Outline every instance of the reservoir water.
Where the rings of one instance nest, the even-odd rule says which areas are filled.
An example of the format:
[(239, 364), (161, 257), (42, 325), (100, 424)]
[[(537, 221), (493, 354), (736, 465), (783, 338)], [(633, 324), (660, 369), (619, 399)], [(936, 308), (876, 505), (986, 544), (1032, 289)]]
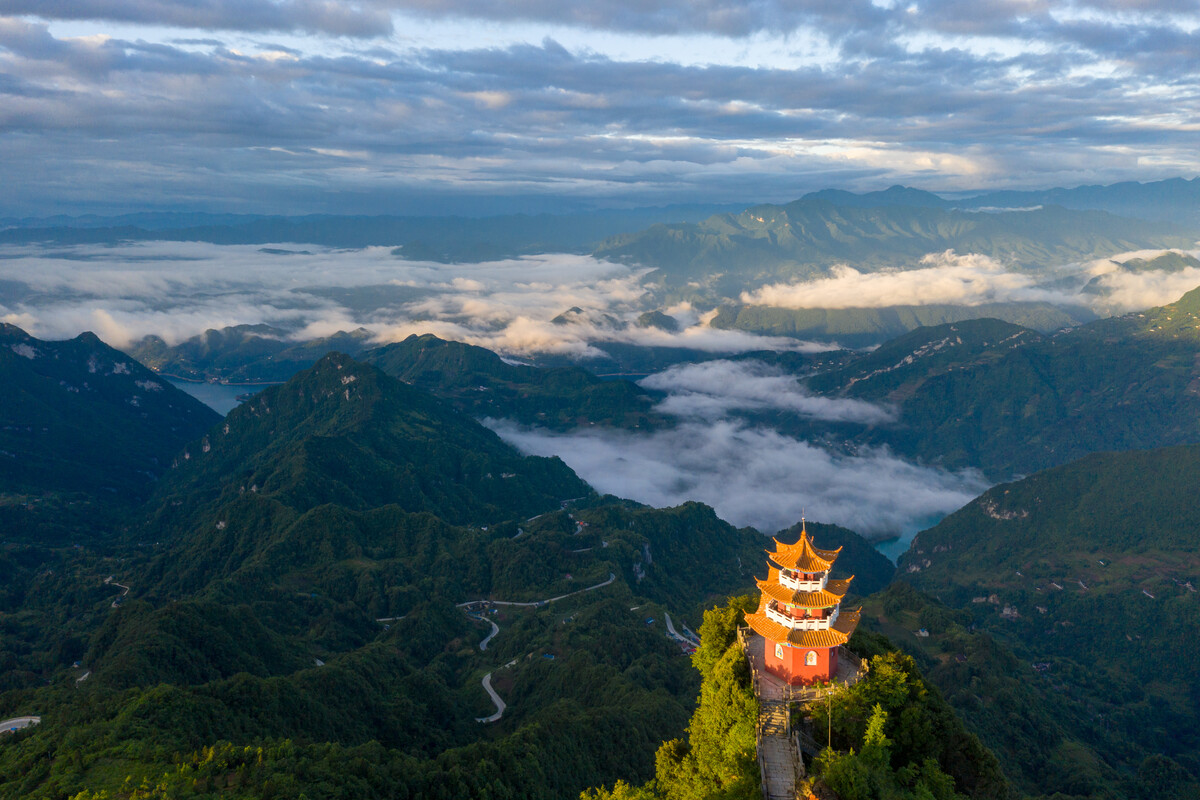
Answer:
[(219, 413), (225, 415), (239, 404), (238, 396), (254, 394), (269, 386), (266, 384), (238, 385), (193, 381), (186, 381), (172, 378), (168, 378), (169, 382), (176, 387), (191, 395)]

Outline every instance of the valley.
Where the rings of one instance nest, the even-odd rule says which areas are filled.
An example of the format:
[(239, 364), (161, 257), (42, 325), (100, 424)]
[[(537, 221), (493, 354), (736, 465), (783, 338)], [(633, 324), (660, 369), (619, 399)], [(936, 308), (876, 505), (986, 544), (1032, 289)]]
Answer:
[[(979, 214), (895, 194), (822, 197), (665, 225), (586, 244), (603, 257), (522, 250), (511, 261), (428, 261), (361, 248), (340, 254), (351, 279), (334, 288), (316, 281), (331, 253), (168, 241), (216, 269), (173, 297), (145, 298), (147, 318), (216, 296), (271, 313), (160, 336), (134, 315), (105, 322), (120, 348), (91, 333), (54, 340), (6, 323), (0, 355), (7, 391), (0, 401), (0, 718), (32, 721), (0, 736), (0, 798), (322, 797), (753, 797), (761, 788), (753, 758), (753, 709), (735, 633), (770, 539), (797, 541), (803, 525), (822, 547), (842, 548), (835, 578), (850, 578), (863, 621), (848, 646), (878, 672), (817, 713), (837, 751), (810, 756), (807, 767), (834, 784), (865, 769), (888, 791), (976, 797), (1129, 797), (1168, 784), (1180, 798), (1197, 789), (1193, 637), (1200, 582), (1189, 488), (1197, 479), (1200, 272), (1184, 222), (1117, 219), (1095, 210)], [(787, 298), (921, 294), (933, 279), (950, 284), (962, 301), (807, 309)], [(79, 298), (49, 288), (20, 307), (46, 329), (71, 318)], [(164, 238), (112, 241), (105, 270), (163, 256)], [(217, 413), (166, 378), (216, 390)], [(299, 277), (285, 294), (269, 287), (285, 268)], [(253, 281), (234, 274), (252, 264), (270, 267)], [(886, 729), (888, 763), (872, 754)]]

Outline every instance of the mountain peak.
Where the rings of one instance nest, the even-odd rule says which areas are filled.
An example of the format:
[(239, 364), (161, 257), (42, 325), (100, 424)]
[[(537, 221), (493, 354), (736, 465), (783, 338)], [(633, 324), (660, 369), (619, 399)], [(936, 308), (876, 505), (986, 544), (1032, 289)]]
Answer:
[(250, 491), (302, 512), (330, 501), (358, 509), (395, 504), (410, 512), (430, 511), (454, 523), (489, 521), (539, 512), (555, 506), (560, 499), (586, 493), (590, 490), (560, 460), (524, 457), (486, 428), (426, 392), (342, 353), (331, 352), (284, 384), (267, 389), (230, 413), (225, 422), (183, 450), (167, 483), (166, 492), (228, 498)]
[(219, 419), (216, 413), (119, 351), (112, 348), (90, 332), (65, 341), (40, 340), (13, 325), (1, 325), (0, 336), (0, 381), (6, 388), (0, 396), (0, 453), (0, 487), (9, 490), (27, 485), (70, 491), (114, 490), (118, 495), (141, 493), (165, 467), (176, 449)]

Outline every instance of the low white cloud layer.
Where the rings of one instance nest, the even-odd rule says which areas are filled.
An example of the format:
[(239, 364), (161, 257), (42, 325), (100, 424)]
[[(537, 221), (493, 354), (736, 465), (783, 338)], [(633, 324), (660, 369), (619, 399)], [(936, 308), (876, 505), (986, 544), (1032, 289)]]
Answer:
[(845, 264), (834, 267), (829, 276), (799, 283), (771, 284), (741, 295), (743, 303), (788, 308), (818, 308), (833, 309), (886, 307), (890, 306), (950, 304), (971, 306), (997, 302), (1028, 301), (1066, 302), (1068, 298), (1061, 293), (1038, 289), (1034, 276), (1010, 271), (994, 259), (980, 254), (958, 254), (948, 251), (924, 256), (919, 268), (907, 270), (887, 270), (863, 273)]
[[(1153, 271), (1135, 273), (1121, 272), (1113, 262), (1136, 258), (1150, 258), (1168, 251), (1135, 251), (1085, 264), (1062, 264), (1038, 274), (1017, 272), (987, 255), (946, 252), (926, 254), (918, 268), (861, 272), (845, 264), (834, 267), (828, 276), (802, 282), (770, 284), (741, 294), (740, 300), (746, 304), (798, 309), (882, 308), (903, 305), (952, 305), (969, 306), (1013, 302), (1042, 302), (1060, 305), (1086, 306), (1103, 315), (1143, 309), (1173, 302), (1186, 292), (1200, 285), (1200, 269), (1187, 269), (1173, 273)], [(1080, 293), (1087, 280), (1101, 276), (1102, 293)]]
[(68, 247), (0, 246), (0, 320), (18, 325), (43, 338), (68, 338), (90, 329), (115, 346), (124, 347), (146, 335), (158, 335), (173, 344), (209, 329), (242, 324), (267, 324), (284, 329), (299, 340), (365, 327), (381, 342), (399, 340), (413, 333), (430, 333), (512, 354), (556, 353), (584, 358), (602, 355), (598, 345), (611, 342), (693, 348), (713, 352), (738, 352), (757, 349), (825, 349), (829, 346), (709, 328), (707, 319), (681, 307), (686, 326), (675, 333), (633, 324), (649, 300), (638, 273), (627, 266), (578, 255), (550, 254), (491, 262), (453, 265), (402, 260), (384, 246), (345, 250), (291, 245), (274, 248), (189, 242), (146, 242), (111, 246), (92, 245)]
[(1122, 270), (1119, 265), (1134, 259), (1151, 261), (1169, 252), (1181, 252), (1196, 257), (1200, 251), (1176, 251), (1156, 249), (1126, 252), (1110, 259), (1099, 259), (1088, 264), (1085, 272), (1096, 279), (1090, 301), (1094, 309), (1102, 313), (1119, 314), (1169, 304), (1187, 292), (1200, 286), (1200, 268), (1189, 267), (1173, 272), (1163, 270), (1135, 271)]
[(895, 420), (895, 412), (891, 409), (861, 400), (815, 396), (807, 392), (795, 377), (761, 361), (738, 361), (717, 360), (694, 364), (678, 365), (644, 379), (639, 383), (646, 388), (670, 393), (656, 408), (661, 412), (679, 417), (713, 420), (725, 417), (732, 411), (783, 411), (818, 420), (876, 425)]
[(988, 487), (980, 475), (972, 472), (956, 473), (915, 465), (882, 450), (865, 450), (856, 455), (839, 455), (770, 430), (725, 420), (707, 423), (687, 422), (673, 429), (651, 433), (591, 430), (566, 434), (523, 428), (506, 421), (488, 423), (501, 437), (524, 452), (543, 456), (558, 455), (597, 490), (663, 508), (694, 499), (712, 505), (721, 517), (738, 526), (749, 525), (768, 533), (788, 527), (802, 517), (840, 524), (873, 538), (892, 537), (964, 505)]

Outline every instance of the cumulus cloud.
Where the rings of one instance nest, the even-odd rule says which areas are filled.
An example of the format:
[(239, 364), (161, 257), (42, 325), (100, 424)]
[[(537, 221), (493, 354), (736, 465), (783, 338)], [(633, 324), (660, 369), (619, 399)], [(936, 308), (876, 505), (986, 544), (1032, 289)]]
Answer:
[(1069, 303), (1075, 300), (1062, 292), (1038, 288), (1035, 276), (1010, 271), (994, 259), (982, 254), (956, 254), (953, 250), (926, 255), (921, 261), (922, 267), (908, 270), (887, 270), (865, 273), (846, 265), (835, 266), (829, 276), (805, 282), (771, 284), (740, 295), (743, 303), (788, 308), (872, 308), (906, 305), (954, 304), (971, 306), (997, 302), (1036, 301)]
[(643, 387), (669, 393), (657, 406), (658, 411), (678, 417), (717, 420), (727, 417), (731, 411), (785, 411), (816, 420), (874, 425), (893, 421), (896, 416), (894, 410), (861, 400), (815, 396), (806, 391), (795, 377), (760, 361), (739, 361), (715, 360), (697, 364), (677, 365), (639, 381)]
[(803, 513), (810, 519), (840, 524), (873, 538), (885, 538), (910, 532), (930, 519), (957, 509), (988, 487), (976, 472), (952, 473), (909, 463), (883, 450), (865, 450), (855, 455), (838, 455), (808, 443), (783, 436), (775, 431), (726, 420), (707, 423), (687, 422), (674, 429), (647, 434), (593, 430), (563, 434), (519, 427), (507, 421), (487, 423), (504, 439), (528, 454), (559, 456), (596, 489), (662, 508), (695, 499), (713, 506), (721, 517), (736, 525), (750, 525), (764, 532), (775, 532), (798, 521)]
[(0, 318), (48, 338), (67, 338), (89, 329), (119, 347), (153, 333), (173, 344), (210, 328), (263, 323), (282, 328), (299, 340), (364, 326), (382, 343), (401, 339), (412, 333), (431, 333), (511, 354), (555, 353), (583, 358), (599, 356), (604, 342), (673, 346), (716, 352), (738, 352), (757, 349), (826, 349), (830, 346), (709, 328), (706, 316), (680, 314), (690, 324), (675, 333), (634, 325), (647, 300), (640, 273), (626, 266), (579, 255), (551, 254), (492, 262), (451, 265), (401, 260), (384, 247), (343, 250), (309, 246), (304, 249), (197, 243), (144, 242), (124, 245), (59, 247), (23, 246), (0, 247), (0, 281), (7, 287), (0, 299)]

